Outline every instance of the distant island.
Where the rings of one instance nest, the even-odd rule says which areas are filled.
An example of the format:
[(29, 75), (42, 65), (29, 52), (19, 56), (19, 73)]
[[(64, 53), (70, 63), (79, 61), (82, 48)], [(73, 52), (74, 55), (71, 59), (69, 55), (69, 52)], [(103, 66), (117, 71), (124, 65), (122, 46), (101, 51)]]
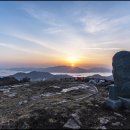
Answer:
[(55, 67), (41, 68), (12, 68), (8, 70), (23, 71), (38, 71), (43, 72), (58, 73), (94, 73), (92, 72), (97, 73), (99, 72), (103, 73), (107, 72), (111, 72), (111, 69), (100, 67), (101, 68), (95, 67), (97, 68), (92, 68), (86, 69), (77, 67), (65, 66), (53, 66)]

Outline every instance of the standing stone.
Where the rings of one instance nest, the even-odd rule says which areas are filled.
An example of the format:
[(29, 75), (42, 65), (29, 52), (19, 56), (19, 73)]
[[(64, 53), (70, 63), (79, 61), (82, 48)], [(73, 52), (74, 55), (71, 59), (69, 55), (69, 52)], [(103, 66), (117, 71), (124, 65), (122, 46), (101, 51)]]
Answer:
[(112, 64), (113, 66), (113, 73), (115, 87), (116, 85), (117, 87), (118, 96), (126, 98), (130, 98), (130, 52), (126, 51), (121, 51), (119, 52), (114, 55)]
[(113, 63), (112, 61), (113, 69), (114, 85), (111, 85), (109, 91), (109, 97), (106, 101), (106, 105), (109, 107), (114, 109), (122, 107), (122, 106), (128, 109), (130, 109), (130, 52), (126, 51), (121, 51), (117, 53), (113, 56)]
[(112, 100), (118, 100), (118, 99), (117, 86), (111, 85), (109, 87), (109, 98)]

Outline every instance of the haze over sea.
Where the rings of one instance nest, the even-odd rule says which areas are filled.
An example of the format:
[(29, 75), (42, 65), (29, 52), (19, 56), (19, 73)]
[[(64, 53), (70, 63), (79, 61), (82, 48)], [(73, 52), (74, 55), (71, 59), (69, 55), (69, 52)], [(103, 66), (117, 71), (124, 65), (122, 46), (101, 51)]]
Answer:
[[(91, 73), (50, 73), (55, 75), (60, 74), (64, 74), (62, 75), (66, 74), (74, 77), (85, 77), (90, 76), (96, 74), (98, 74), (104, 76), (109, 76), (113, 74), (110, 72), (106, 72), (102, 73), (100, 72), (94, 73), (95, 72)], [(18, 71), (6, 69), (0, 69), (0, 77), (8, 76), (11, 75), (15, 74), (19, 72), (22, 72), (27, 73), (31, 71)]]

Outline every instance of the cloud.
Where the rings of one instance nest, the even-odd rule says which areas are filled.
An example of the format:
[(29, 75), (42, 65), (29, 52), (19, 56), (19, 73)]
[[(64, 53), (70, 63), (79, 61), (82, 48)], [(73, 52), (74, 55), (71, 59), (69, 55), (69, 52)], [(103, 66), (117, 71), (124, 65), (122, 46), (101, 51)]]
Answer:
[(97, 14), (98, 15), (94, 14), (88, 14), (90, 15), (86, 15), (80, 18), (80, 21), (84, 27), (84, 30), (88, 33), (93, 33), (91, 34), (105, 32), (119, 31), (117, 30), (121, 29), (122, 26), (120, 26), (126, 24), (130, 22), (130, 17), (129, 15), (117, 17), (114, 17), (114, 18), (110, 16), (99, 15)]
[(39, 20), (39, 21), (51, 26), (62, 26), (59, 24), (61, 23), (57, 21), (55, 14), (48, 11), (39, 9), (31, 8), (24, 8), (24, 11), (34, 18), (38, 20)]
[(46, 29), (43, 29), (43, 31), (44, 33), (55, 34), (64, 32), (65, 30), (61, 28), (57, 27), (50, 27)]
[(123, 50), (123, 48), (103, 48), (97, 47), (95, 48), (82, 48), (82, 50), (102, 50), (106, 51), (113, 50)]
[(42, 39), (44, 40), (41, 41), (37, 38), (27, 36), (19, 35), (15, 34), (16, 37), (33, 42), (33, 43), (41, 45), (48, 49), (56, 51), (61, 53), (62, 54), (68, 54), (72, 53), (77, 52), (78, 49), (79, 51), (79, 46), (82, 46), (85, 42), (84, 38), (78, 33), (77, 34), (78, 30), (72, 24), (65, 19), (64, 20), (60, 18), (60, 15), (56, 14), (53, 12), (51, 12), (44, 10), (37, 9), (33, 7), (34, 8), (28, 8), (24, 9), (24, 11), (34, 18), (38, 20), (44, 24), (42, 25), (46, 24), (47, 26), (43, 28), (44, 27), (41, 27), (42, 33), (49, 36), (50, 38), (46, 40)]
[[(91, 50), (94, 52), (94, 50), (109, 50), (107, 51), (115, 50), (119, 50), (122, 48), (116, 48), (116, 46), (112, 46), (113, 41), (117, 43), (118, 43), (118, 39), (115, 40), (113, 37), (117, 34), (112, 35), (114, 34), (110, 33), (113, 31), (117, 31), (121, 26), (119, 25), (126, 24), (129, 20), (129, 16), (117, 17), (112, 17), (111, 15), (107, 16), (100, 14), (89, 12), (86, 15), (85, 11), (82, 16), (80, 13), (84, 11), (79, 11), (78, 13), (74, 14), (73, 13), (69, 14), (68, 13), (67, 19), (61, 19), (59, 13), (56, 14), (56, 13), (52, 11), (53, 10), (49, 11), (39, 8), (28, 8), (24, 9), (24, 11), (36, 20), (43, 24), (43, 27), (40, 23), (41, 28), (40, 26), (41, 32), (44, 37), (40, 38), (38, 35), (34, 35), (33, 32), (31, 35), (22, 33), (14, 32), (16, 33), (11, 33), (12, 35), (13, 36), (23, 40), (25, 40), (42, 47), (52, 54), (57, 55), (81, 55), (81, 56), (86, 53), (86, 54), (89, 52), (82, 52), (82, 49)], [(97, 34), (95, 35), (82, 35), (83, 31), (83, 30), (88, 33), (91, 34)], [(104, 45), (108, 45), (110, 47), (103, 47), (105, 48), (101, 47)], [(76, 23), (74, 22), (78, 20), (78, 27)], [(40, 25), (33, 25), (35, 26), (39, 26)], [(99, 42), (102, 40), (104, 42)]]
[(107, 25), (103, 23), (108, 19), (97, 17), (98, 18), (92, 17), (94, 18), (90, 17), (86, 17), (88, 16), (85, 17), (80, 19), (80, 20), (83, 24), (85, 27), (85, 31), (91, 33), (99, 32), (103, 31), (109, 27), (105, 26)]
[(40, 41), (39, 39), (32, 36), (21, 34), (23, 33), (14, 33), (16, 32), (8, 34), (14, 37), (19, 38), (19, 39), (28, 41), (32, 43), (33, 44), (35, 44), (40, 45), (40, 46), (50, 50), (56, 50), (56, 48), (52, 47), (49, 43), (44, 41)]
[(32, 50), (20, 47), (16, 46), (16, 45), (4, 43), (0, 42), (0, 46), (8, 48), (15, 50), (24, 52), (29, 53), (33, 54), (32, 53), (34, 54), (43, 55), (43, 53), (35, 50)]

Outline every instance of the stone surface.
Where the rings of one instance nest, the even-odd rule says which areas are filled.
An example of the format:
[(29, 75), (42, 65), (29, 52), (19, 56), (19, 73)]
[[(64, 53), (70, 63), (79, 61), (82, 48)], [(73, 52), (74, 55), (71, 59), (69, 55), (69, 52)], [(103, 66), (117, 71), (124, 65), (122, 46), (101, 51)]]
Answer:
[(77, 124), (81, 126), (82, 124), (78, 115), (78, 114), (75, 113), (70, 116), (77, 122)]
[(126, 84), (125, 82), (121, 89), (120, 96), (126, 98), (130, 98), (130, 82), (126, 82)]
[(113, 83), (113, 85), (110, 85), (109, 88), (109, 98), (112, 100), (117, 100), (118, 99), (117, 86), (116, 87)]
[(106, 117), (101, 117), (100, 119), (99, 117), (100, 124), (103, 125), (107, 124), (109, 121)]
[(107, 98), (105, 104), (106, 106), (113, 109), (117, 109), (121, 107), (122, 105), (122, 104), (121, 100), (117, 99), (119, 100), (112, 100), (109, 98)]
[[(109, 99), (106, 100), (106, 105), (114, 109), (119, 108), (122, 106), (127, 108), (130, 109), (130, 52), (126, 51), (119, 51), (121, 52), (117, 52), (113, 57), (113, 61), (112, 63), (113, 69), (112, 73), (113, 72), (114, 81), (114, 85), (111, 85), (109, 88)], [(119, 99), (117, 98), (122, 97)]]
[(73, 129), (80, 129), (80, 127), (74, 119), (70, 119), (66, 122), (68, 123), (64, 123), (66, 124), (62, 127), (64, 128)]
[(124, 107), (130, 110), (130, 98), (124, 98), (120, 97), (120, 101), (121, 100)]
[(120, 122), (116, 122), (111, 124), (114, 126), (118, 126), (122, 124)]
[(81, 120), (80, 122), (80, 118), (77, 113), (73, 113), (72, 115), (71, 113), (71, 118), (67, 121), (63, 127), (63, 128), (76, 129), (80, 129), (82, 125)]
[[(44, 93), (48, 93), (49, 92), (54, 93), (62, 91), (62, 89), (69, 88), (81, 85), (81, 82), (55, 81), (51, 82), (50, 81), (46, 82), (33, 82), (29, 84), (31, 85), (25, 86), (21, 84), (22, 87), (14, 87), (8, 86), (8, 88), (6, 86), (6, 90), (10, 88), (10, 92), (15, 92), (17, 93), (16, 97), (11, 98), (3, 94), (3, 90), (0, 93), (0, 129), (6, 130), (4, 129), (66, 129), (62, 127), (67, 123), (67, 122), (70, 118), (73, 123), (74, 123), (74, 127), (82, 129), (130, 129), (130, 113), (126, 112), (122, 109), (116, 110), (118, 111), (113, 111), (104, 107), (103, 103), (106, 97), (108, 97), (108, 92), (105, 88), (105, 85), (104, 87), (100, 86), (97, 87), (99, 91), (98, 90), (98, 94), (85, 99), (76, 101), (72, 99), (73, 95), (76, 99), (80, 96), (85, 96), (86, 92), (79, 93), (79, 90), (72, 94), (71, 91), (66, 93), (58, 94), (51, 96), (39, 96)], [(100, 124), (99, 118), (104, 118), (108, 120), (110, 121), (106, 124)], [(122, 126), (112, 126), (112, 123), (116, 123), (114, 122), (119, 122), (124, 125)], [(54, 88), (49, 86), (59, 86), (59, 89), (54, 90)], [(114, 112), (118, 113), (118, 115), (120, 114), (124, 117), (116, 116)], [(17, 104), (21, 101), (24, 103), (21, 105)], [(31, 98), (35, 96), (36, 96), (35, 100), (31, 100), (33, 99)], [(5, 89), (5, 87), (0, 88)], [(26, 104), (26, 100), (28, 101)]]
[(126, 51), (121, 51), (117, 53), (113, 56), (113, 63), (112, 61), (113, 69), (113, 74), (115, 86), (117, 86), (118, 95), (122, 97), (129, 98), (130, 98), (130, 52)]
[(114, 112), (114, 116), (115, 115), (122, 118), (124, 116), (116, 112)]
[(104, 130), (108, 129), (104, 126), (99, 127), (98, 129)]

